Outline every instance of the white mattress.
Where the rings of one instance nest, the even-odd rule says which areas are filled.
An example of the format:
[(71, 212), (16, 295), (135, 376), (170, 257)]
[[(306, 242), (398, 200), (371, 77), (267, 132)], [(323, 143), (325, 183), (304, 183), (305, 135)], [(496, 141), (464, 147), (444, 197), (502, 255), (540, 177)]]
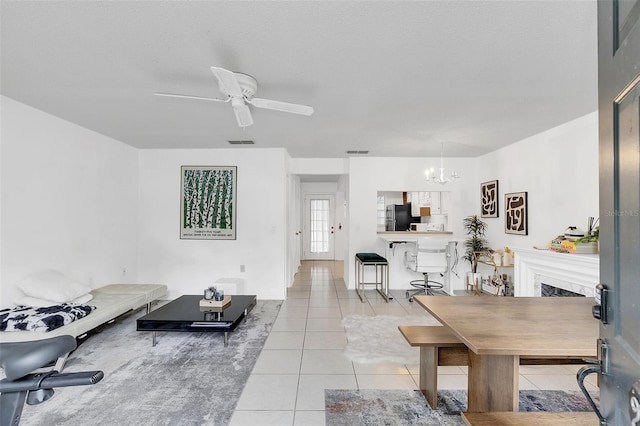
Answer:
[(153, 284), (112, 284), (90, 291), (94, 298), (86, 304), (97, 307), (89, 315), (64, 326), (49, 332), (19, 331), (0, 332), (0, 342), (9, 342), (32, 341), (63, 335), (70, 335), (77, 337), (131, 310), (135, 310), (167, 294), (167, 285)]

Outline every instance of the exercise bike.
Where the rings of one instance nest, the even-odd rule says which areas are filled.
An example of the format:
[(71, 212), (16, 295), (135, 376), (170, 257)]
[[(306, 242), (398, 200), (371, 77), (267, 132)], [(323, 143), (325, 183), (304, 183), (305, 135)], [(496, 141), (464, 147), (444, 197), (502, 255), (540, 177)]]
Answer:
[(44, 372), (32, 372), (49, 366), (75, 349), (77, 345), (75, 338), (69, 335), (64, 335), (36, 341), (0, 343), (0, 365), (4, 370), (6, 377), (0, 381), (0, 426), (18, 426), (25, 403), (31, 405), (39, 404), (46, 401), (52, 397), (54, 393), (53, 388), (62, 387), (92, 385), (98, 383), (104, 376), (103, 371), (93, 371), (69, 373), (60, 373), (56, 369)]

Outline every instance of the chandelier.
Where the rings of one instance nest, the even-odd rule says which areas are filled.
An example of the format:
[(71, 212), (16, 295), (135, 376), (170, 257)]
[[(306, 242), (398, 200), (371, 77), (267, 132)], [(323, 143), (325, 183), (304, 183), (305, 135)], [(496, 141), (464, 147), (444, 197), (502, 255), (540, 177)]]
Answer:
[(435, 173), (433, 168), (428, 169), (425, 171), (427, 183), (439, 184), (443, 185), (447, 183), (455, 180), (461, 177), (455, 170), (450, 173), (450, 176), (446, 177), (445, 174), (444, 163), (444, 159), (443, 152), (444, 144), (445, 143), (441, 142), (441, 152), (439, 173)]

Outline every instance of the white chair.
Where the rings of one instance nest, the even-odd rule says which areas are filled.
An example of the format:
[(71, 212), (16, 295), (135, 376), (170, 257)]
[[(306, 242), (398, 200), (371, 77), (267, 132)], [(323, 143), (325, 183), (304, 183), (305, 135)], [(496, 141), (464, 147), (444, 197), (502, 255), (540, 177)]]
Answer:
[(415, 246), (415, 250), (405, 252), (405, 266), (409, 269), (423, 274), (423, 280), (415, 280), (410, 282), (411, 286), (416, 288), (416, 290), (407, 290), (406, 296), (411, 303), (415, 295), (423, 294), (428, 295), (433, 295), (432, 289), (443, 289), (443, 283), (429, 279), (429, 274), (439, 274), (442, 278), (448, 270), (448, 240), (444, 240), (429, 238), (419, 238)]

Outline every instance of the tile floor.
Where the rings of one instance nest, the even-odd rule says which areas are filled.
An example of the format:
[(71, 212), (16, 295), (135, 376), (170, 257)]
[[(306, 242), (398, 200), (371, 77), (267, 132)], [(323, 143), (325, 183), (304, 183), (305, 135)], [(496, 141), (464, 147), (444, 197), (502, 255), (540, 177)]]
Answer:
[[(394, 299), (388, 304), (373, 290), (367, 292), (366, 303), (361, 302), (354, 290), (347, 290), (343, 279), (342, 262), (324, 261), (304, 261), (297, 274), (294, 285), (290, 288), (275, 323), (242, 394), (231, 421), (231, 426), (277, 425), (310, 426), (325, 425), (324, 408), (324, 389), (418, 389), (419, 365), (375, 364), (355, 364), (342, 353), (347, 341), (341, 318), (350, 315), (427, 315), (423, 308), (407, 301), (403, 291), (392, 291)], [(579, 390), (576, 381), (577, 366), (521, 366), (520, 371), (520, 389)], [(439, 389), (467, 389), (466, 367), (440, 367), (438, 381)], [(589, 389), (597, 390), (592, 379), (587, 385)]]

